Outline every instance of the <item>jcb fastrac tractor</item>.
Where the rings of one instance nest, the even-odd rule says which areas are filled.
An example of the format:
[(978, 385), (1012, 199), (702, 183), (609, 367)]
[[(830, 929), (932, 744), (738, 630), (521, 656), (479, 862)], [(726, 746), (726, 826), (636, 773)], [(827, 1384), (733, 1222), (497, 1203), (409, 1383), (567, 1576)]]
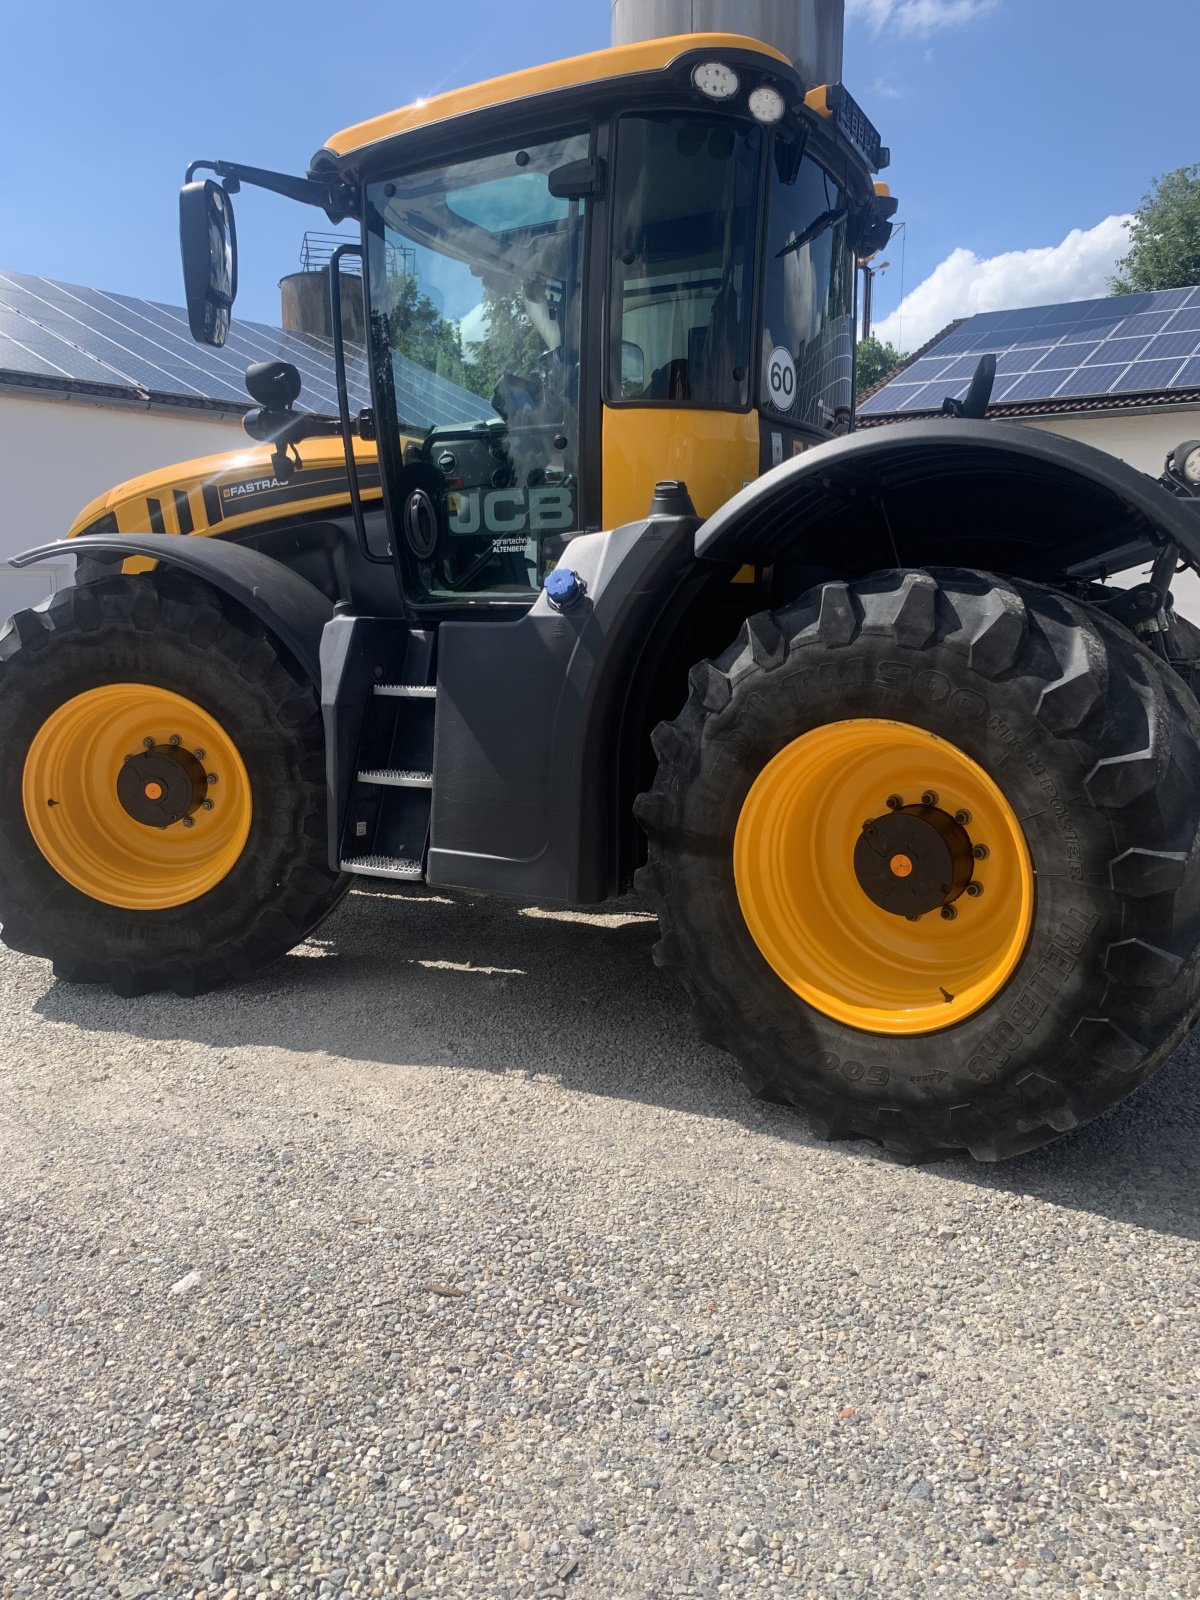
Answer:
[(231, 194), (254, 184), (358, 225), (371, 407), (350, 413), (338, 261), (330, 275), (342, 415), (298, 410), (299, 374), (281, 361), (249, 369), (249, 451), (180, 465), (114, 490), (82, 513), (70, 538), (19, 558), (79, 557), (76, 585), (12, 620), (0, 642), (0, 916), (9, 945), (51, 959), (60, 978), (190, 995), (252, 973), (305, 939), (357, 877), (439, 885), (565, 906), (592, 906), (637, 885), (661, 918), (658, 962), (686, 986), (705, 1034), (737, 1056), (755, 1093), (800, 1107), (828, 1136), (863, 1135), (911, 1158), (958, 1150), (991, 1161), (1031, 1149), (1111, 1106), (1160, 1066), (1200, 1008), (1200, 711), (1192, 689), (1196, 633), (1175, 617), (1170, 585), (1181, 563), (1200, 567), (1200, 442), (1180, 446), (1157, 481), (1079, 443), (985, 418), (989, 363), (939, 420), (853, 431), (856, 266), (887, 242), (895, 203), (875, 177), (888, 158), (863, 111), (806, 56), (793, 5), (716, 6), (767, 27), (773, 43), (717, 31), (644, 37), (681, 3), (618, 10), (615, 48), (446, 94), (337, 133), (298, 178), (222, 161), (195, 163), (180, 197), (184, 279), (193, 336), (223, 344), (238, 282)]

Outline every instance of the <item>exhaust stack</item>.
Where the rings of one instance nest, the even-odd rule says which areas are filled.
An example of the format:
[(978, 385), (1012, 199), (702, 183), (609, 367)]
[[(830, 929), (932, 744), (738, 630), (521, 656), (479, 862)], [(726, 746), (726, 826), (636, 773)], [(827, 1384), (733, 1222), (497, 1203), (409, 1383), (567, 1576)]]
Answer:
[(774, 46), (789, 57), (808, 87), (841, 82), (842, 74), (845, 0), (612, 0), (612, 25), (614, 46), (688, 33), (719, 32), (744, 35)]

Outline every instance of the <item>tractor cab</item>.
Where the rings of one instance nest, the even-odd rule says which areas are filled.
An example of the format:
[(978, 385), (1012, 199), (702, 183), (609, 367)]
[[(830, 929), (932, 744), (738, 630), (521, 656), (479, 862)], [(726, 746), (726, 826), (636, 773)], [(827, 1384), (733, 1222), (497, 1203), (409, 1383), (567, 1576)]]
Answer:
[[(360, 221), (373, 408), (392, 549), (405, 608), (416, 615), (469, 605), (529, 606), (571, 537), (644, 517), (660, 479), (684, 480), (698, 514), (709, 515), (763, 471), (849, 429), (852, 422), (856, 261), (886, 241), (895, 204), (872, 176), (889, 159), (875, 131), (841, 86), (807, 86), (780, 50), (730, 34), (647, 41), (443, 96), (337, 134), (312, 163), (303, 196)], [(194, 331), (209, 343), (223, 340), (237, 277), (229, 188), (272, 176), (217, 162), (219, 178), (185, 188), (183, 236)]]

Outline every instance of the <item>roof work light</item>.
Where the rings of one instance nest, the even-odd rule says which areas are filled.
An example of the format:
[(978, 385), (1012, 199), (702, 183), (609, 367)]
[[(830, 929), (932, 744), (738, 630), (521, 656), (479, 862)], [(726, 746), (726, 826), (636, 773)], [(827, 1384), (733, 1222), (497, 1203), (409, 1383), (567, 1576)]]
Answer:
[(740, 87), (740, 81), (737, 74), (731, 67), (719, 62), (706, 62), (698, 65), (694, 70), (692, 76), (695, 87), (708, 98), (718, 101), (728, 101), (736, 96)]
[(768, 86), (760, 86), (750, 94), (748, 103), (751, 113), (759, 123), (765, 126), (772, 126), (783, 120), (787, 108), (783, 95), (775, 88)]

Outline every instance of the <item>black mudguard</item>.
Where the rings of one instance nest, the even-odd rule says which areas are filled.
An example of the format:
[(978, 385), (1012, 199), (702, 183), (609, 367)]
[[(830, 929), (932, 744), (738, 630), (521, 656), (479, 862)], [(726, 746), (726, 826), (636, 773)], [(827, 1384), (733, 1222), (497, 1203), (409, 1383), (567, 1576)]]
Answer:
[(883, 566), (926, 565), (981, 566), (1035, 579), (1134, 565), (1163, 543), (1174, 541), (1189, 559), (1200, 562), (1200, 502), (1175, 497), (1157, 481), (1107, 453), (1065, 437), (1009, 422), (946, 419), (890, 425), (858, 432), (800, 456), (756, 480), (707, 521), (696, 534), (696, 556), (717, 562), (771, 564), (786, 555), (851, 576)]
[(332, 603), (306, 580), (275, 559), (237, 544), (209, 539), (190, 539), (168, 534), (87, 535), (37, 548), (12, 558), (9, 564), (20, 569), (62, 555), (111, 558), (148, 557), (186, 572), (210, 584), (249, 611), (288, 650), (318, 689), (321, 683), (320, 648), (321, 634), (334, 613)]

